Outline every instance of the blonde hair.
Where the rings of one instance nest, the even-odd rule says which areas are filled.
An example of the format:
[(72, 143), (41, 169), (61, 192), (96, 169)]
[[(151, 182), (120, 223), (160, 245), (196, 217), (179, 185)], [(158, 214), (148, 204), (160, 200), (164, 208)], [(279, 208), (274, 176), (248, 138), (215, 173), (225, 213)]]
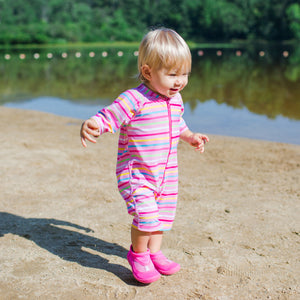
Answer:
[(158, 70), (165, 68), (169, 70), (174, 68), (180, 71), (183, 70), (190, 72), (191, 68), (191, 54), (190, 50), (188, 46), (182, 37), (172, 29), (161, 28), (151, 31), (146, 34), (141, 42), (139, 49), (138, 63), (139, 77), (142, 82), (148, 81), (142, 76), (142, 66), (147, 65), (151, 68)]

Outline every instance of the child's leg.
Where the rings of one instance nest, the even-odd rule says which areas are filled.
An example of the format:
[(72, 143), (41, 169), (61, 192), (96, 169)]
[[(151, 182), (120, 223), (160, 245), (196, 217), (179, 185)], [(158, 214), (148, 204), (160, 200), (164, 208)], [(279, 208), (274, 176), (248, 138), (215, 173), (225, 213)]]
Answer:
[[(142, 282), (152, 282), (158, 279), (157, 273), (153, 272), (152, 262), (158, 272), (165, 275), (170, 275), (175, 273), (179, 271), (180, 265), (168, 259), (164, 256), (160, 250), (162, 242), (163, 233), (162, 231), (150, 232), (143, 232), (136, 229), (132, 226), (131, 233), (132, 245), (132, 249), (134, 253), (131, 253), (131, 256), (138, 255), (146, 255), (143, 257), (149, 256), (151, 262), (147, 260), (148, 267), (144, 268), (150, 270), (150, 272), (145, 272), (143, 273), (139, 272), (133, 268), (133, 273), (136, 279)], [(151, 279), (149, 279), (149, 274), (151, 274)]]
[(152, 232), (148, 243), (148, 248), (149, 248), (151, 253), (155, 253), (159, 251), (160, 251), (162, 242), (163, 234), (163, 232), (161, 231), (155, 231), (157, 232)]
[(150, 241), (151, 232), (146, 232), (140, 231), (136, 229), (133, 227), (131, 227), (131, 238), (133, 251), (137, 253), (142, 253), (147, 251), (148, 247), (149, 239)]
[(162, 241), (163, 233), (162, 231), (158, 231), (152, 233), (149, 240), (148, 247), (150, 250), (150, 257), (157, 271), (162, 274), (166, 275), (170, 275), (175, 273), (179, 271), (180, 267), (180, 265), (166, 258), (160, 250)]
[(151, 253), (154, 253), (160, 251), (162, 241), (163, 233), (162, 231), (150, 232), (146, 232), (140, 231), (132, 227), (131, 232), (132, 247), (135, 252), (139, 253), (146, 252), (149, 248)]
[(136, 229), (132, 227), (131, 232), (132, 245), (130, 250), (127, 255), (128, 262), (131, 266), (134, 277), (139, 281), (145, 283), (150, 283), (155, 281), (159, 279), (161, 275), (154, 267), (153, 263), (150, 257), (150, 250), (148, 249), (148, 245), (151, 237), (151, 233), (147, 232), (143, 232)]

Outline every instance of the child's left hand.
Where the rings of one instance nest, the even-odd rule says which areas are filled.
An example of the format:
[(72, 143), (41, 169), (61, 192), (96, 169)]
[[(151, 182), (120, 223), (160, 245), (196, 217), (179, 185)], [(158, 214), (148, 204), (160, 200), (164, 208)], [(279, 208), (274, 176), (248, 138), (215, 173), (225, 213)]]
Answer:
[(183, 132), (180, 137), (182, 139), (188, 143), (195, 148), (196, 151), (200, 151), (200, 153), (203, 153), (204, 151), (204, 147), (205, 143), (209, 142), (209, 138), (205, 135), (198, 133), (194, 133), (189, 130), (187, 130)]
[(204, 151), (204, 147), (205, 143), (209, 142), (209, 138), (205, 135), (198, 133), (193, 133), (190, 137), (190, 141), (189, 141), (192, 146), (196, 148), (195, 149), (196, 151), (200, 151), (200, 153), (203, 153)]

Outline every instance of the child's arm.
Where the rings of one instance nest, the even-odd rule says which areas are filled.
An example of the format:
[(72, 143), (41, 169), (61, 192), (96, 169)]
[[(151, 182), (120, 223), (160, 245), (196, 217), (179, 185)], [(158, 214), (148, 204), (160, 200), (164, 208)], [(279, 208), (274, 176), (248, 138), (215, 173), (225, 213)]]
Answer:
[(96, 143), (95, 137), (99, 137), (100, 133), (99, 129), (99, 125), (97, 123), (94, 119), (88, 119), (82, 124), (80, 132), (82, 146), (87, 147), (86, 140), (87, 140), (93, 143)]
[(194, 133), (188, 129), (181, 133), (180, 138), (191, 145), (192, 146), (196, 148), (194, 149), (201, 152), (199, 153), (203, 153), (204, 151), (204, 146), (206, 142), (209, 142), (209, 138), (205, 135), (198, 133)]

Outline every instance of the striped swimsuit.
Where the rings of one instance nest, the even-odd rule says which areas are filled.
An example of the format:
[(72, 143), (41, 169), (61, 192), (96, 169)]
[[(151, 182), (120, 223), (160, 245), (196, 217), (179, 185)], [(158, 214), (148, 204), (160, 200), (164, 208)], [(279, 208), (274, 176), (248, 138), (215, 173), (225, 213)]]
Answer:
[(175, 217), (178, 189), (178, 178), (177, 147), (180, 135), (187, 127), (182, 117), (183, 111), (182, 97), (179, 93), (171, 98), (162, 97), (149, 89), (142, 83), (138, 88), (128, 90), (123, 93), (110, 105), (100, 111), (93, 117), (100, 127), (100, 134), (107, 132), (116, 132), (120, 127), (117, 164), (116, 172), (119, 190), (127, 205), (128, 213), (134, 216), (132, 226), (141, 231), (149, 232), (170, 230)]

